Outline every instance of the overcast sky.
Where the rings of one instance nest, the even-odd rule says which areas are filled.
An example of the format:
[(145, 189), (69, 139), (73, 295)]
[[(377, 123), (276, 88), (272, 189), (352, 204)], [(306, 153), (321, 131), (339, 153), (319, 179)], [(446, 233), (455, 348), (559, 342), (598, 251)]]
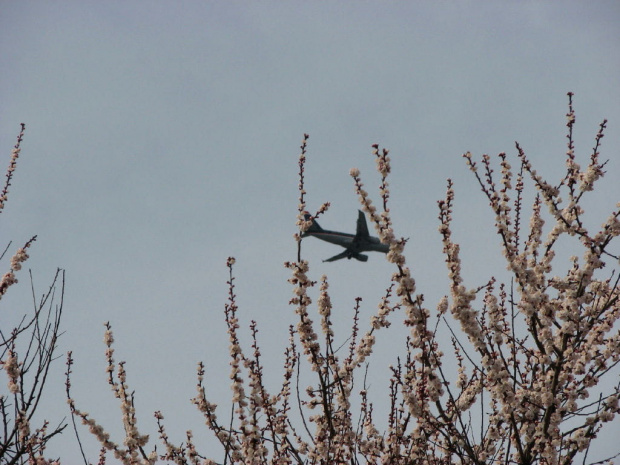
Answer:
[[(181, 443), (186, 429), (193, 428), (201, 445), (213, 443), (189, 399), (194, 396), (196, 361), (206, 361), (209, 393), (227, 411), (228, 388), (227, 345), (222, 309), (226, 300), (226, 257), (235, 255), (239, 313), (246, 336), (250, 318), (258, 321), (264, 357), (271, 358), (271, 384), (277, 385), (288, 324), (295, 322), (284, 260), (295, 260), (295, 217), (297, 206), (297, 158), (303, 133), (310, 133), (306, 183), (310, 210), (329, 200), (333, 205), (320, 222), (326, 228), (354, 232), (358, 206), (348, 169), (357, 166), (372, 193), (378, 185), (371, 144), (390, 148), (393, 166), (391, 203), (397, 235), (411, 238), (405, 254), (430, 308), (448, 291), (437, 223), (436, 201), (444, 196), (446, 177), (456, 181), (455, 239), (462, 243), (469, 287), (479, 286), (505, 270), (492, 232), (493, 218), (461, 155), (505, 152), (515, 156), (514, 141), (518, 140), (540, 172), (557, 180), (563, 171), (568, 90), (575, 93), (577, 155), (585, 165), (602, 118), (610, 119), (601, 154), (610, 161), (588, 219), (598, 226), (620, 198), (620, 3), (613, 1), (579, 2), (305, 2), (1, 1), (0, 6), (0, 142), (6, 166), (22, 121), (28, 126), (9, 199), (1, 218), (0, 245), (13, 241), (13, 249), (38, 234), (26, 267), (32, 269), (38, 295), (44, 291), (58, 266), (67, 272), (61, 353), (74, 350), (74, 395), (79, 407), (93, 414), (120, 442), (120, 413), (106, 383), (102, 323), (110, 320), (116, 335), (117, 358), (126, 360), (130, 386), (135, 389), (140, 428), (156, 437), (153, 411), (163, 411), (171, 438)], [(377, 253), (367, 261), (320, 262), (338, 252), (338, 247), (309, 238), (303, 245), (314, 280), (326, 273), (330, 278), (336, 326), (344, 342), (356, 296), (363, 297), (363, 322), (374, 312), (394, 269)], [(57, 362), (41, 412), (53, 422), (69, 414), (63, 398), (63, 360)], [(28, 309), (29, 289), (26, 269), (4, 300), (0, 320), (3, 328)], [(386, 334), (379, 341), (385, 349), (374, 363), (379, 375), (405, 341)], [(80, 454), (69, 431), (50, 449), (75, 464)], [(82, 430), (89, 459), (96, 462), (98, 445)], [(377, 375), (372, 388), (379, 394), (388, 382)], [(608, 451), (618, 442), (601, 441)]]

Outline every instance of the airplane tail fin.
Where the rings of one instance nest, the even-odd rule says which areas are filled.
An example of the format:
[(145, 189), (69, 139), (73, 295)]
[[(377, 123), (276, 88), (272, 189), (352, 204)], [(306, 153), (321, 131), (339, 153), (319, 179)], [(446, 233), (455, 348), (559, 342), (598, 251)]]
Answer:
[(305, 213), (304, 217), (307, 221), (310, 220), (312, 221), (312, 224), (309, 229), (302, 234), (302, 237), (310, 233), (316, 232), (320, 232), (324, 231), (322, 227), (315, 221), (309, 213)]

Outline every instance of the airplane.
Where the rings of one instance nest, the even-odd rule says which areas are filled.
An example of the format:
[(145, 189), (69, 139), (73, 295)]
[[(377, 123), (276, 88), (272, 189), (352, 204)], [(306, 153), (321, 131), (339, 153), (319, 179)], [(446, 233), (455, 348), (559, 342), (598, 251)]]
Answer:
[(306, 232), (302, 233), (302, 237), (312, 236), (325, 241), (342, 246), (347, 250), (328, 259), (322, 262), (330, 262), (345, 258), (349, 259), (354, 258), (365, 263), (369, 257), (360, 252), (375, 251), (385, 253), (389, 252), (389, 246), (381, 243), (377, 237), (370, 237), (365, 216), (363, 212), (358, 210), (358, 214), (356, 234), (351, 234), (326, 230), (321, 227), (312, 217), (308, 212), (305, 212), (305, 219), (313, 223)]

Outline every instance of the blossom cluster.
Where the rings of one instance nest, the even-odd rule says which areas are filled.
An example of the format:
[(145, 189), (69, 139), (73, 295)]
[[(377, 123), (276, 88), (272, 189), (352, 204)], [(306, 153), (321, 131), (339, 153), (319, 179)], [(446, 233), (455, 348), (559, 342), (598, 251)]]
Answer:
[[(289, 299), (297, 324), (289, 326), (289, 343), (284, 354), (282, 387), (274, 393), (267, 391), (258, 339), (258, 323), (251, 321), (251, 347), (245, 349), (238, 335), (239, 321), (233, 270), (235, 259), (228, 257), (228, 300), (224, 309), (229, 340), (232, 416), (228, 425), (218, 420), (217, 405), (209, 401), (204, 383), (205, 364), (198, 363), (197, 395), (192, 401), (222, 446), (225, 463), (319, 464), (348, 463), (444, 465), (453, 464), (569, 464), (579, 459), (584, 462), (599, 431), (620, 413), (620, 386), (606, 382), (620, 368), (620, 278), (616, 271), (604, 274), (606, 265), (619, 262), (615, 247), (620, 230), (620, 205), (594, 230), (584, 218), (583, 198), (606, 173), (598, 153), (607, 121), (602, 122), (587, 168), (580, 167), (572, 138), (575, 114), (569, 93), (568, 132), (565, 172), (559, 181), (550, 182), (537, 173), (519, 143), (514, 158), (501, 152), (496, 159), (484, 154), (478, 162), (470, 152), (463, 154), (493, 213), (495, 230), (508, 275), (503, 271), (468, 284), (453, 216), (456, 188), (449, 178), (445, 198), (438, 202), (439, 234), (447, 267), (448, 289), (433, 310), (427, 307), (405, 256), (406, 239), (397, 237), (389, 206), (391, 162), (388, 150), (372, 146), (380, 181), (378, 208), (364, 188), (359, 168), (349, 170), (363, 211), (369, 217), (382, 243), (389, 246), (387, 260), (395, 267), (388, 286), (368, 324), (361, 323), (362, 299), (356, 297), (351, 331), (341, 345), (333, 325), (334, 312), (327, 275), (313, 281), (310, 263), (302, 254), (302, 238), (314, 219), (330, 206), (325, 202), (314, 215), (308, 214), (304, 176), (308, 137), (305, 133), (299, 158), (299, 200), (296, 227), (297, 259), (286, 263), (293, 297)], [(125, 463), (149, 463), (153, 455), (130, 455), (145, 446), (148, 438), (137, 433), (133, 398), (127, 395), (124, 366), (121, 362), (116, 381), (110, 327), (105, 330), (109, 381), (122, 403), (127, 437), (124, 450), (112, 442), (98, 424), (69, 401), (73, 410), (108, 449)], [(404, 352), (389, 368), (385, 419), (380, 419), (365, 374), (377, 343), (377, 333), (392, 328), (394, 315), (401, 315), (408, 332)], [(166, 448), (159, 458), (181, 464), (214, 464), (212, 460), (198, 453), (191, 430), (186, 433), (187, 441), (177, 447), (169, 441), (160, 411), (155, 413), (160, 439)], [(556, 258), (557, 246), (564, 239), (575, 240), (583, 255), (572, 257), (566, 270)], [(290, 404), (296, 403), (299, 411), (294, 414)], [(531, 202), (525, 191), (534, 190)]]
[[(6, 391), (0, 387), (0, 421), (3, 426), (0, 430), (0, 463), (27, 463), (31, 465), (59, 465), (58, 460), (46, 458), (48, 442), (55, 436), (63, 431), (66, 425), (62, 421), (54, 427), (46, 420), (36, 420), (51, 364), (56, 357), (56, 350), (60, 331), (59, 327), (62, 310), (62, 297), (59, 303), (54, 301), (54, 296), (60, 287), (60, 295), (64, 294), (64, 272), (58, 269), (51, 285), (35, 304), (33, 312), (26, 312), (11, 329), (6, 323), (15, 315), (7, 316), (8, 309), (2, 309), (4, 320), (0, 335), (0, 367), (7, 377)], [(11, 286), (18, 282), (16, 274), (29, 257), (27, 250), (37, 238), (34, 236), (15, 252), (11, 258), (9, 271), (5, 272), (0, 279), (0, 300), (6, 294)], [(26, 126), (22, 123), (16, 144), (11, 153), (9, 166), (6, 172), (6, 182), (0, 194), (0, 214), (5, 207), (9, 190), (21, 151), (21, 144)], [(4, 252), (10, 249), (7, 245)], [(2, 252), (0, 259), (5, 258)]]
[(7, 291), (10, 286), (19, 282), (14, 272), (21, 270), (22, 265), (29, 257), (26, 251), (31, 245), (36, 240), (37, 236), (33, 236), (24, 246), (18, 249), (11, 259), (11, 269), (4, 274), (0, 280), (0, 300)]
[(104, 342), (106, 346), (106, 357), (107, 363), (106, 370), (109, 384), (115, 396), (119, 400), (125, 436), (122, 445), (114, 441), (104, 427), (95, 420), (89, 413), (78, 408), (75, 400), (71, 396), (70, 390), (71, 386), (70, 376), (73, 362), (72, 351), (67, 354), (66, 388), (68, 404), (72, 415), (81, 419), (82, 424), (88, 427), (89, 432), (99, 441), (102, 447), (103, 460), (105, 463), (105, 451), (111, 451), (114, 457), (126, 465), (153, 465), (159, 457), (155, 448), (149, 454), (144, 449), (149, 440), (149, 435), (144, 435), (139, 432), (137, 425), (137, 419), (134, 401), (134, 394), (129, 388), (127, 382), (127, 375), (124, 362), (115, 363), (113, 345), (114, 339), (110, 323), (106, 321), (105, 325)]
[(21, 150), (21, 143), (23, 139), (25, 131), (25, 124), (22, 123), (20, 132), (17, 138), (17, 141), (11, 153), (11, 156), (8, 168), (5, 176), (6, 178), (5, 184), (0, 195), (0, 214), (5, 206), (8, 196), (9, 189), (14, 172), (17, 166), (17, 160), (19, 157)]

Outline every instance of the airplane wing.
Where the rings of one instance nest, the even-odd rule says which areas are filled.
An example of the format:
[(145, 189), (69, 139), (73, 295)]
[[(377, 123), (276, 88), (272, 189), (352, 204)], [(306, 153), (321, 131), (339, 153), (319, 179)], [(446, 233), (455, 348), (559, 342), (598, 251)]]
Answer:
[(331, 262), (342, 259), (343, 258), (348, 258), (349, 256), (349, 252), (350, 251), (346, 250), (345, 251), (330, 258), (322, 261), (325, 262)]
[(361, 210), (358, 210), (357, 228), (356, 233), (356, 237), (368, 237), (369, 233), (366, 220), (365, 215)]
[(345, 251), (330, 258), (322, 261), (325, 262), (331, 262), (342, 259), (343, 258), (354, 258), (359, 261), (365, 262), (368, 260), (368, 256), (363, 254), (357, 253), (353, 253), (350, 249), (346, 249)]

